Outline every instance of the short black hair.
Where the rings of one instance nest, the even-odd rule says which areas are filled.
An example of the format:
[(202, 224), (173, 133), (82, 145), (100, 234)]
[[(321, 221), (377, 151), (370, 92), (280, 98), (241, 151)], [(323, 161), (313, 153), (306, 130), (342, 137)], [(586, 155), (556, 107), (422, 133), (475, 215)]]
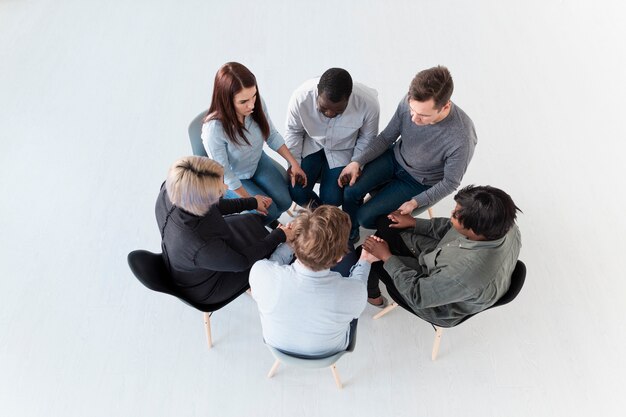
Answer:
[(455, 217), (465, 229), (471, 229), (475, 234), (484, 236), (488, 240), (494, 240), (499, 239), (506, 235), (515, 222), (516, 218), (516, 212), (521, 211), (515, 204), (510, 196), (505, 192), (497, 188), (489, 186), (478, 186), (470, 185), (460, 190), (455, 196), (454, 199), (460, 207), (454, 214)]
[(353, 86), (353, 82), (351, 76), (345, 69), (339, 68), (331, 68), (323, 73), (318, 83), (318, 95), (324, 93), (328, 99), (334, 103), (336, 103), (348, 98), (351, 94)]

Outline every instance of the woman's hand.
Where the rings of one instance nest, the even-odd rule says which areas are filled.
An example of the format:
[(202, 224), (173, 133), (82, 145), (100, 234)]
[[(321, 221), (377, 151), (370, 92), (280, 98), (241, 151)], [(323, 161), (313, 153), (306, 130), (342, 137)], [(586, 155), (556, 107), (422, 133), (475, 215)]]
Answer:
[(272, 198), (261, 195), (255, 195), (254, 198), (256, 199), (257, 203), (257, 212), (258, 212), (263, 215), (267, 215), (268, 211), (267, 210), (272, 203)]
[(291, 226), (291, 222), (290, 224), (284, 225), (280, 224), (278, 227), (285, 233), (286, 237), (286, 241), (289, 245), (290, 244), (292, 243), (295, 237), (295, 233)]
[(307, 183), (307, 179), (306, 174), (298, 164), (293, 164), (295, 165), (290, 166), (288, 170), (288, 174), (290, 178), (292, 189), (297, 184), (302, 187), (306, 187)]

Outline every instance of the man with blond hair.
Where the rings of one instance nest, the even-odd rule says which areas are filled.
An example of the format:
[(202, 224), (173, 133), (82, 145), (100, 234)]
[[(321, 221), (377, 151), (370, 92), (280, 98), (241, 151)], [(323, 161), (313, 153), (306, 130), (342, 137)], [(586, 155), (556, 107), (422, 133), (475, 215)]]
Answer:
[[(356, 320), (365, 308), (367, 295), (366, 285), (371, 263), (378, 260), (364, 250), (347, 278), (331, 270), (348, 252), (348, 239), (351, 226), (349, 216), (337, 207), (322, 204), (314, 210), (301, 213), (289, 227), (287, 243), (279, 246), (269, 259), (256, 262), (250, 273), (250, 282), (252, 294), (258, 305), (265, 342), (269, 345), (285, 352), (307, 357), (319, 357), (328, 356), (346, 349), (356, 328)], [(290, 265), (294, 252), (297, 259)]]

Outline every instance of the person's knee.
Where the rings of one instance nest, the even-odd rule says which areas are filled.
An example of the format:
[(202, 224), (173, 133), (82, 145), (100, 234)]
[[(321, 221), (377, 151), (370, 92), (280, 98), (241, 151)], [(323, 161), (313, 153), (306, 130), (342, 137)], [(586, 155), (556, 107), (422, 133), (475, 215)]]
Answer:
[(376, 215), (370, 212), (367, 206), (363, 206), (357, 211), (357, 215), (356, 217), (359, 224), (363, 227), (369, 229), (376, 229)]
[(321, 201), (325, 204), (336, 206), (341, 206), (343, 203), (343, 190), (335, 184), (322, 184), (320, 187), (320, 191), (319, 196)]

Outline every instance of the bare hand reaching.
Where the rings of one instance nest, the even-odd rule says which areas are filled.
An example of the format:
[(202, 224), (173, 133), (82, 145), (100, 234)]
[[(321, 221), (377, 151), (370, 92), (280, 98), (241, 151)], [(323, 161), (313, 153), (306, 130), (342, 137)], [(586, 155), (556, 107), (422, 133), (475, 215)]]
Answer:
[(401, 214), (411, 214), (413, 210), (414, 210), (419, 207), (418, 206), (417, 202), (415, 200), (411, 199), (402, 204), (398, 209), (399, 210)]
[(392, 222), (389, 226), (391, 228), (399, 228), (397, 229), (411, 228), (415, 227), (416, 219), (409, 214), (401, 214), (400, 210), (396, 210), (387, 216)]
[(368, 237), (362, 245), (364, 250), (368, 252), (372, 255), (380, 260), (385, 261), (389, 259), (392, 255), (390, 251), (389, 247), (386, 241), (377, 236), (372, 235)]
[(295, 237), (295, 235), (294, 231), (291, 226), (291, 223), (286, 225), (280, 224), (278, 227), (284, 232), (286, 236), (286, 241), (289, 245), (290, 244), (292, 243)]
[(293, 165), (288, 168), (287, 172), (290, 179), (292, 188), (295, 187), (296, 184), (302, 187), (306, 187), (307, 183), (307, 178), (306, 174), (299, 165)]
[(342, 188), (347, 185), (352, 186), (356, 181), (361, 174), (360, 169), (360, 163), (353, 161), (344, 167), (340, 174), (338, 178), (338, 186)]
[(257, 201), (257, 212), (258, 212), (263, 215), (267, 215), (268, 213), (267, 209), (272, 203), (272, 199), (269, 197), (261, 195), (255, 195), (254, 197)]
[(363, 260), (371, 264), (371, 263), (376, 262), (381, 260), (379, 259), (370, 253), (364, 248), (362, 248), (361, 253), (360, 260)]

